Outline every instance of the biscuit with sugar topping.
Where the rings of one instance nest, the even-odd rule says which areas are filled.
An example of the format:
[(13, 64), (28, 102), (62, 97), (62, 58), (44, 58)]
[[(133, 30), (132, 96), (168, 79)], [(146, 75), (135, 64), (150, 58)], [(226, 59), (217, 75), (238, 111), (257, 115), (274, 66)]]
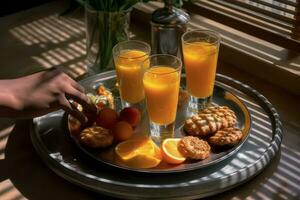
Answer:
[(205, 141), (196, 137), (192, 136), (186, 136), (181, 139), (178, 144), (178, 150), (186, 157), (191, 159), (200, 160), (206, 159), (209, 156), (211, 148), (209, 144)]

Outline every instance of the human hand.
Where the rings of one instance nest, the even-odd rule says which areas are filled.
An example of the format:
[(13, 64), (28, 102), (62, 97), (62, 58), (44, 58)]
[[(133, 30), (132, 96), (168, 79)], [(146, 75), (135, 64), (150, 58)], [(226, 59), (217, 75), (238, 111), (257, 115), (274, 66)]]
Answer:
[(60, 109), (63, 109), (83, 123), (87, 121), (86, 117), (73, 106), (72, 106), (68, 100), (71, 99), (82, 105), (85, 110), (96, 112), (95, 107), (88, 103), (88, 99), (84, 92), (84, 88), (81, 86), (67, 75), (58, 69), (51, 69), (53, 70), (44, 71), (20, 78), (9, 80), (0, 80), (0, 90), (4, 91), (6, 95), (5, 102), (0, 103), (1, 107), (0, 116), (20, 118), (30, 118), (43, 115), (50, 112)]

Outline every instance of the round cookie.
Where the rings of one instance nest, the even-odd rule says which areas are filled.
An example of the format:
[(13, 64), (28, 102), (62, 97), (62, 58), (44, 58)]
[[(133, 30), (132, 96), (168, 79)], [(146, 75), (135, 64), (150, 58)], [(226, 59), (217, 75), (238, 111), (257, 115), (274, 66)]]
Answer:
[(186, 136), (181, 139), (178, 145), (178, 150), (186, 157), (191, 158), (189, 159), (201, 160), (205, 159), (209, 156), (210, 150), (211, 148), (207, 142), (196, 137), (192, 136)]
[(225, 128), (217, 132), (212, 136), (208, 139), (208, 141), (211, 145), (218, 146), (232, 146), (236, 144), (241, 140), (243, 136), (242, 132), (239, 128), (235, 127), (228, 127), (230, 128)]
[(110, 146), (113, 142), (113, 135), (109, 133), (109, 129), (105, 129), (99, 126), (93, 126), (91, 127), (85, 128), (81, 133), (79, 137), (80, 142), (84, 144), (89, 147), (96, 148), (104, 148)]
[(233, 110), (226, 106), (212, 106), (214, 107), (209, 107), (200, 112), (203, 114), (214, 114), (220, 118), (222, 119), (222, 128), (233, 127), (237, 122), (237, 118)]
[(184, 129), (186, 133), (192, 136), (202, 137), (206, 137), (210, 135), (220, 129), (221, 129), (222, 125), (222, 119), (217, 116), (213, 114), (199, 114), (195, 115), (185, 121), (183, 129)]
[(237, 118), (235, 114), (231, 109), (226, 106), (216, 106), (212, 107), (209, 107), (203, 110), (199, 113), (189, 118), (185, 121), (183, 129), (189, 135), (200, 137), (206, 137), (211, 135), (221, 129), (234, 126), (237, 122)]

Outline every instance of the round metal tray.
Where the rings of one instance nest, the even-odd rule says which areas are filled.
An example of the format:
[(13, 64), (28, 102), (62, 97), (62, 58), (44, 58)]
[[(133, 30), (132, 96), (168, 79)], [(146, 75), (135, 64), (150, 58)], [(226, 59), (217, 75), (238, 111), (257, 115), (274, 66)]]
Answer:
[[(192, 199), (204, 197), (219, 193), (234, 187), (250, 179), (262, 171), (275, 155), (280, 147), (282, 136), (282, 129), (278, 114), (269, 101), (256, 91), (245, 85), (228, 77), (218, 74), (216, 80), (218, 85), (235, 95), (245, 104), (251, 115), (251, 128), (248, 138), (238, 152), (229, 158), (211, 166), (191, 171), (187, 171), (182, 173), (158, 174), (149, 174), (120, 170), (102, 165), (97, 165), (77, 148), (72, 142), (72, 140), (66, 133), (66, 124), (63, 118), (63, 111), (59, 111), (34, 119), (31, 130), (31, 136), (32, 142), (36, 150), (43, 160), (52, 170), (65, 179), (83, 187), (97, 192), (116, 197), (135, 199), (153, 198), (160, 199)], [(97, 79), (108, 79), (114, 75), (114, 71), (101, 74), (97, 75)]]

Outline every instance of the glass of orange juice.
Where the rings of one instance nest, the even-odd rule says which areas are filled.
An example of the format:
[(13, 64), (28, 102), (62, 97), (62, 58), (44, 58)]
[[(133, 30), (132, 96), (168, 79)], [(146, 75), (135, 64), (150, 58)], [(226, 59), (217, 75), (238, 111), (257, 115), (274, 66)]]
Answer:
[(207, 107), (211, 103), (213, 94), (218, 56), (220, 40), (219, 34), (213, 31), (207, 30), (193, 30), (185, 33), (182, 37), (182, 44), (183, 54), (186, 76), (186, 87), (191, 97), (190, 101), (189, 106), (192, 112), (197, 112)]
[(150, 55), (151, 50), (150, 46), (146, 43), (141, 41), (133, 40), (128, 40), (130, 41), (121, 42), (114, 46), (113, 51), (114, 62), (116, 70), (117, 75), (117, 79), (119, 86), (120, 97), (121, 97), (123, 107), (130, 106), (138, 106), (143, 101), (144, 97), (143, 82), (142, 82), (144, 70), (141, 65), (144, 60)]
[(147, 110), (150, 121), (150, 131), (152, 139), (157, 143), (160, 143), (163, 139), (167, 138), (174, 137), (174, 131), (177, 108), (179, 91), (181, 73), (182, 63), (180, 59), (174, 56), (165, 54), (158, 54), (150, 56), (143, 63), (143, 68), (148, 68), (145, 72), (143, 78), (143, 82), (146, 102)]

